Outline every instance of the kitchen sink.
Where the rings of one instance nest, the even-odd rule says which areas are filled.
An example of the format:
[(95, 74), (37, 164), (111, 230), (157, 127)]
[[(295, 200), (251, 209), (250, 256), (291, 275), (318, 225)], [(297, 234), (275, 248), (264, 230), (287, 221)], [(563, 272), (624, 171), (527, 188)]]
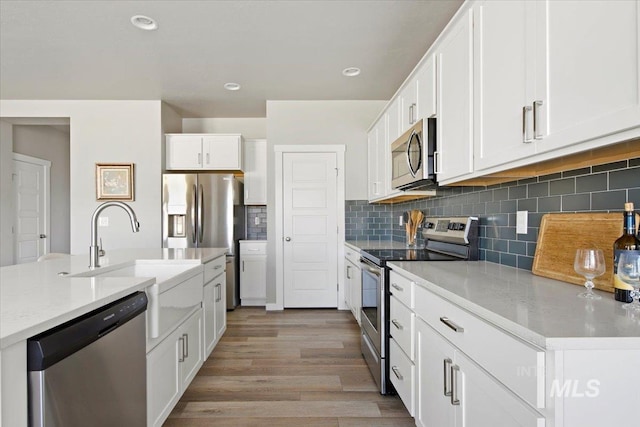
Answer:
[(192, 274), (183, 274), (196, 267), (200, 266), (200, 262), (187, 262), (183, 261), (177, 262), (169, 261), (147, 260), (137, 260), (129, 263), (108, 266), (71, 275), (69, 277), (126, 277), (155, 278), (157, 284), (162, 288), (166, 289), (172, 287), (171, 283), (179, 283), (187, 275)]

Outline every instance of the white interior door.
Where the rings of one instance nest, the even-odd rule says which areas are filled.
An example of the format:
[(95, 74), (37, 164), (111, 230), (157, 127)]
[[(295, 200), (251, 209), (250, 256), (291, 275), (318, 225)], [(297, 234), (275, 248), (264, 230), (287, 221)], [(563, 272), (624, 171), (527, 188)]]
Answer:
[(337, 307), (338, 295), (338, 268), (337, 187), (337, 157), (335, 153), (283, 153), (282, 173), (283, 177), (283, 257), (284, 307)]
[(49, 179), (50, 162), (26, 156), (14, 155), (14, 172), (13, 179), (16, 211), (14, 231), (14, 255), (16, 264), (36, 261), (38, 257), (49, 252), (48, 224)]

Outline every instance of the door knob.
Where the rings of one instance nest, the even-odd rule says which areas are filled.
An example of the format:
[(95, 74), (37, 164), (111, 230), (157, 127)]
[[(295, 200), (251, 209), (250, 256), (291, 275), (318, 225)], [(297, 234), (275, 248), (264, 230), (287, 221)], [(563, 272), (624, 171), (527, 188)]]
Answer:
[(41, 234), (40, 233), (39, 238), (42, 239), (46, 238), (46, 235), (45, 234)]
[(285, 240), (286, 241), (288, 242), (292, 240), (291, 239), (290, 237), (286, 237)]

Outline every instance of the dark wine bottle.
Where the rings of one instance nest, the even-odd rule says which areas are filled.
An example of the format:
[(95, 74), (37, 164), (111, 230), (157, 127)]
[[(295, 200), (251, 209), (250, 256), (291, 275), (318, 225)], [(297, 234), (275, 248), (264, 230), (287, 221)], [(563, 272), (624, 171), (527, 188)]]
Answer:
[(613, 266), (614, 280), (614, 298), (619, 301), (628, 302), (632, 302), (631, 292), (634, 288), (620, 279), (617, 275), (617, 264), (620, 254), (624, 251), (640, 251), (640, 240), (636, 234), (636, 228), (634, 207), (633, 203), (625, 203), (624, 220), (624, 228), (623, 235), (616, 240), (613, 245), (614, 253), (614, 262)]

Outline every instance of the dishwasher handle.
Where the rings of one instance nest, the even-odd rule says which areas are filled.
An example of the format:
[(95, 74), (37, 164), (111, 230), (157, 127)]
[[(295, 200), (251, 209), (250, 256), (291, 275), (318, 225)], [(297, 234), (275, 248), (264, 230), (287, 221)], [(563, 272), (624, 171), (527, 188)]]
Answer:
[(118, 328), (146, 311), (148, 302), (145, 292), (137, 292), (128, 296), (99, 308), (28, 339), (27, 344), (27, 371), (42, 371)]

